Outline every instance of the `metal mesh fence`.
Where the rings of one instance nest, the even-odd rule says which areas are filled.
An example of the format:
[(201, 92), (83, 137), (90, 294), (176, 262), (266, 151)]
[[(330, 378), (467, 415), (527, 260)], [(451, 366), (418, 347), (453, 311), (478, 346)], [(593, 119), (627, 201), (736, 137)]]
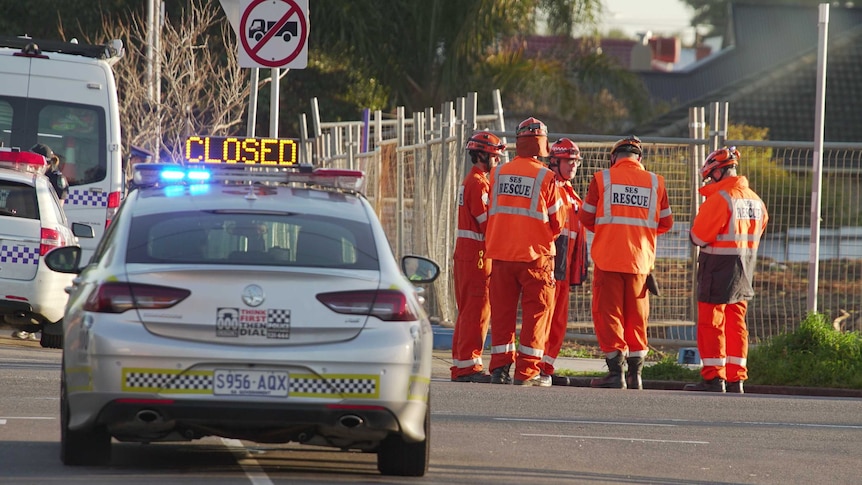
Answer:
[[(442, 138), (439, 132), (429, 131), (427, 140), (398, 147), (394, 139), (379, 141), (374, 151), (349, 157), (333, 155), (325, 159), (330, 164), (346, 167), (346, 159), (367, 173), (367, 195), (380, 218), (396, 255), (413, 254), (429, 256), (441, 265), (442, 276), (424, 291), (430, 315), (440, 320), (453, 322), (456, 316), (451, 267), (455, 236), (457, 189), (470, 164), (463, 149), (464, 125), (455, 128), (455, 135)], [(749, 304), (748, 325), (752, 342), (794, 329), (805, 316), (808, 306), (808, 276), (813, 256), (810, 243), (814, 149), (795, 142), (735, 142), (742, 155), (738, 174), (746, 176), (767, 207), (770, 219), (758, 256), (754, 298)], [(651, 297), (650, 337), (689, 341), (695, 338), (696, 303), (694, 299), (696, 254), (687, 234), (699, 201), (695, 171), (703, 160), (695, 160), (695, 146), (705, 146), (706, 140), (681, 139), (677, 142), (645, 140), (644, 166), (665, 178), (675, 222), (673, 230), (659, 237), (655, 273), (663, 294)], [(862, 330), (862, 145), (825, 149), (823, 154), (821, 220), (819, 243), (817, 310), (834, 318), (841, 317), (841, 329)], [(609, 166), (610, 137), (593, 137), (575, 134), (567, 136), (580, 144), (583, 161), (572, 184), (583, 198), (593, 173)], [(592, 334), (591, 277), (583, 286), (572, 289), (570, 304), (570, 331)], [(513, 140), (512, 133), (492, 130)]]

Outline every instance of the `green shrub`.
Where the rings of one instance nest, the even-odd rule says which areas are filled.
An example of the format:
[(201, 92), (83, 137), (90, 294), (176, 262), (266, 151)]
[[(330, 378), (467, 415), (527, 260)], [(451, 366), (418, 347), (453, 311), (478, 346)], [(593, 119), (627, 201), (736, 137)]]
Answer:
[(835, 330), (825, 315), (812, 313), (807, 316), (796, 331), (776, 336), (751, 349), (748, 356), (749, 384), (862, 389), (862, 334), (855, 332), (842, 333)]

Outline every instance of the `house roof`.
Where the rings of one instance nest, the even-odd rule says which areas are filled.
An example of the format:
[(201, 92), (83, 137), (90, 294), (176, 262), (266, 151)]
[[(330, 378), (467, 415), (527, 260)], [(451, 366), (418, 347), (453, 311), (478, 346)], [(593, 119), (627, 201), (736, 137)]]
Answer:
[[(730, 122), (769, 128), (769, 138), (773, 140), (800, 141), (813, 139), (817, 72), (817, 56), (819, 32), (817, 7), (732, 3), (728, 36), (733, 39), (730, 47), (681, 71), (671, 72), (639, 72), (654, 101), (669, 103), (670, 111), (636, 128), (635, 132), (645, 136), (688, 136), (688, 108), (706, 106), (716, 101), (729, 103)], [(862, 52), (862, 9), (831, 7), (829, 16), (826, 90), (825, 139), (832, 142), (862, 142)]]

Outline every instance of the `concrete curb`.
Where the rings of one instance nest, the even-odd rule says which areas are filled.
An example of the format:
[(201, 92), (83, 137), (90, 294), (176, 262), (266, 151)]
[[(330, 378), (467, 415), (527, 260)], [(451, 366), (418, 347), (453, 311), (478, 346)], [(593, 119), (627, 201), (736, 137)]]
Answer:
[[(745, 384), (745, 394), (751, 394), (828, 397), (855, 398), (862, 398), (862, 389), (817, 388), (792, 386), (778, 386)], [(558, 358), (555, 367), (576, 372), (590, 373), (594, 376), (602, 376), (607, 370), (604, 360), (600, 359), (568, 358)], [(444, 350), (434, 350), (432, 362), (432, 377), (436, 379), (449, 380), (451, 375), (450, 368), (452, 363), (451, 352)], [(686, 384), (693, 382), (678, 381), (644, 380), (643, 385), (644, 390), (658, 390), (683, 391)], [(581, 387), (590, 388), (591, 376), (568, 376), (569, 387)], [(486, 364), (489, 359), (486, 357)]]

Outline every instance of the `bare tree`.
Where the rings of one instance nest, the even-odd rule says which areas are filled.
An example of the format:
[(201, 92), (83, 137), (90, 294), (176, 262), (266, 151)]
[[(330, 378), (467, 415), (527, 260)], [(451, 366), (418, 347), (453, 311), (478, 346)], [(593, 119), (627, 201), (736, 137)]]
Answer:
[(204, 0), (190, 0), (180, 18), (166, 18), (161, 31), (161, 52), (156, 53), (161, 59), (161, 100), (151, 103), (148, 98), (146, 79), (146, 40), (147, 24), (145, 16), (133, 12), (124, 19), (104, 16), (103, 26), (106, 39), (118, 38), (124, 40), (127, 56), (114, 65), (120, 101), (120, 114), (125, 146), (134, 145), (169, 153), (174, 159), (181, 160), (186, 138), (192, 134), (229, 135), (245, 129), (244, 115), (249, 94), (249, 76), (247, 71), (239, 67), (236, 55), (236, 42), (227, 19), (216, 2)]

